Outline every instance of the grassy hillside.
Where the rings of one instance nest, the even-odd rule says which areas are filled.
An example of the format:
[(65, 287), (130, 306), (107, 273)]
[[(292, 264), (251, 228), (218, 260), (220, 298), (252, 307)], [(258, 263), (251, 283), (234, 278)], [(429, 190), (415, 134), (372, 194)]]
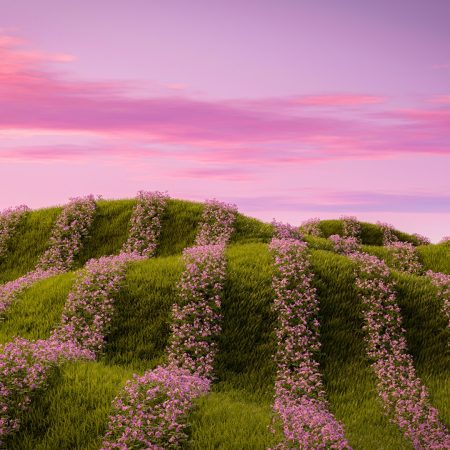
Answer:
[[(141, 373), (164, 361), (164, 350), (169, 337), (172, 304), (176, 298), (177, 283), (183, 270), (181, 249), (193, 244), (203, 205), (170, 199), (164, 219), (157, 258), (131, 264), (121, 291), (116, 297), (115, 312), (104, 354), (97, 362), (69, 363), (60, 368), (51, 379), (47, 390), (33, 399), (31, 410), (24, 415), (21, 430), (8, 440), (8, 449), (99, 449), (113, 398), (133, 373)], [(274, 232), (270, 226), (239, 214), (231, 244), (227, 251), (228, 268), (222, 308), (223, 321), (215, 367), (216, 379), (211, 393), (199, 399), (190, 417), (190, 449), (264, 449), (278, 443), (279, 437), (269, 432), (275, 368), (272, 357), (275, 351), (274, 316), (271, 310), (273, 298), (271, 287), (272, 265), (267, 243)], [(331, 410), (344, 425), (350, 444), (356, 449), (407, 449), (412, 448), (398, 429), (385, 418), (375, 390), (375, 380), (366, 357), (361, 313), (362, 305), (354, 289), (353, 263), (346, 258), (333, 253), (329, 242), (322, 238), (308, 238), (315, 286), (319, 297), (322, 348), (320, 362)], [(419, 374), (429, 389), (433, 403), (440, 411), (442, 419), (450, 426), (450, 360), (448, 353), (449, 332), (436, 300), (435, 289), (426, 278), (393, 272), (408, 342)], [(57, 323), (76, 274), (71, 272), (38, 283), (21, 295), (0, 324), (0, 343), (9, 342), (15, 334), (32, 339), (46, 338)], [(32, 212), (16, 233), (10, 254), (0, 266), (0, 282), (13, 279), (31, 269), (44, 249), (58, 208)], [(79, 268), (90, 258), (118, 252), (126, 239), (133, 200), (99, 201), (92, 232), (76, 262)], [(431, 245), (417, 248), (425, 267), (450, 273), (449, 246)], [(362, 224), (365, 249), (389, 260), (389, 254), (381, 246), (381, 232), (376, 225)], [(322, 221), (321, 228), (326, 236), (341, 231), (341, 221)], [(406, 240), (412, 237), (402, 234), (398, 235)]]

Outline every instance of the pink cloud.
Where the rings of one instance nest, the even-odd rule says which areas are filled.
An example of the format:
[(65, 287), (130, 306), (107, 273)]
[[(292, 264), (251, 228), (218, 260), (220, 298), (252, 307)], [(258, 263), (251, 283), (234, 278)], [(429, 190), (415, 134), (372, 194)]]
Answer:
[(319, 106), (356, 106), (376, 104), (384, 103), (386, 101), (386, 97), (367, 95), (359, 95), (341, 94), (339, 95), (311, 95), (298, 97), (291, 100), (292, 105)]

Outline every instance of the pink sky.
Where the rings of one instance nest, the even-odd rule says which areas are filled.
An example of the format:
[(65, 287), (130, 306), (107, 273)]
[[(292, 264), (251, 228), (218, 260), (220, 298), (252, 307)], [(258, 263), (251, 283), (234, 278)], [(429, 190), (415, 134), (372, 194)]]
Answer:
[(167, 190), (173, 197), (201, 200), (210, 196), (236, 203), (242, 212), (267, 220), (275, 218), (297, 224), (309, 217), (333, 218), (352, 213), (362, 220), (390, 222), (406, 231), (424, 233), (436, 241), (450, 232), (450, 2), (445, 0), (360, 2), (355, 0), (331, 1), (143, 1), (15, 1), (2, 4), (0, 28), (0, 209), (23, 202), (37, 208), (65, 202), (68, 197), (92, 192), (108, 198), (132, 197), (137, 190)]

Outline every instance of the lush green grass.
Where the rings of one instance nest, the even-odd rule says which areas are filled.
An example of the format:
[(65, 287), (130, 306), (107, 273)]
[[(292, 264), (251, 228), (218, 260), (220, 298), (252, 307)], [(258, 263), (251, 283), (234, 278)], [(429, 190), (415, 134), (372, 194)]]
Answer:
[(23, 221), (21, 221), (9, 245), (9, 252), (0, 262), (0, 283), (15, 279), (33, 269), (38, 261), (39, 256), (43, 253), (47, 246), (48, 239), (50, 236), (52, 226), (61, 210), (61, 208), (49, 208), (33, 211), (28, 213)]
[[(130, 264), (122, 290), (116, 297), (116, 308), (104, 355), (96, 362), (67, 364), (55, 372), (46, 391), (35, 397), (30, 411), (24, 415), (22, 429), (7, 443), (10, 449), (98, 449), (106, 426), (111, 401), (133, 372), (140, 373), (162, 362), (170, 331), (171, 306), (176, 299), (177, 284), (183, 268), (180, 252), (194, 241), (203, 206), (198, 203), (170, 200), (163, 218), (158, 258)], [(190, 449), (263, 449), (275, 445), (279, 438), (269, 431), (275, 369), (272, 358), (276, 348), (274, 331), (275, 317), (271, 310), (273, 295), (271, 287), (272, 266), (267, 244), (273, 233), (272, 226), (239, 214), (231, 245), (227, 251), (228, 268), (222, 307), (223, 321), (215, 367), (216, 379), (211, 393), (198, 400), (190, 418)], [(331, 410), (342, 421), (351, 444), (356, 449), (407, 449), (411, 448), (398, 429), (385, 418), (375, 388), (375, 380), (365, 353), (364, 334), (362, 330), (362, 305), (355, 292), (352, 261), (331, 252), (332, 246), (328, 239), (307, 237), (312, 253), (311, 262), (320, 303), (322, 347), (320, 362)], [(448, 331), (432, 286), (426, 278), (394, 273), (410, 351), (414, 358), (418, 373), (429, 388), (433, 404), (439, 408), (443, 420), (450, 424), (448, 401), (450, 395), (448, 347)], [(0, 324), (0, 343), (19, 335), (32, 339), (45, 338), (57, 323), (76, 273), (72, 272), (39, 282), (22, 294)], [(125, 242), (134, 200), (99, 201), (92, 234), (77, 261), (78, 267), (91, 257), (117, 253)], [(44, 248), (58, 209), (32, 212), (16, 234), (10, 255), (0, 267), (1, 280), (11, 279), (31, 269)], [(418, 246), (422, 262), (428, 268), (449, 272), (449, 246)], [(376, 225), (362, 224), (365, 250), (390, 262), (389, 252), (378, 245), (382, 235)], [(321, 226), (325, 234), (340, 233), (341, 221), (323, 221)], [(33, 246), (26, 243), (30, 238), (38, 243)]]
[(62, 312), (68, 293), (72, 287), (75, 276), (74, 272), (60, 275), (35, 283), (27, 290), (22, 293), (9, 309), (5, 313), (4, 320), (0, 321), (0, 343), (5, 343), (11, 341), (14, 336), (20, 336), (29, 339), (44, 339), (50, 336), (50, 332), (60, 321)]

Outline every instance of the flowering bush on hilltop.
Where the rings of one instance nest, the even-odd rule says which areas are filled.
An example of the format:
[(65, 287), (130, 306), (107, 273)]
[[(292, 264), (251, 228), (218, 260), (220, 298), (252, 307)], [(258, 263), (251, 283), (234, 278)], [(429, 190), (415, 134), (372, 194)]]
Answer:
[(233, 231), (233, 227), (237, 213), (237, 209), (236, 205), (224, 203), (213, 199), (205, 202), (204, 210), (195, 243), (196, 245), (200, 246), (212, 244), (226, 244), (230, 238)]
[(271, 223), (274, 229), (274, 235), (279, 239), (290, 239), (288, 238), (297, 239), (303, 239), (303, 235), (298, 227), (293, 226), (288, 223), (279, 222), (274, 219)]
[(161, 228), (161, 217), (166, 207), (168, 195), (157, 191), (151, 192), (139, 191), (137, 197), (137, 203), (133, 211), (128, 239), (124, 245), (123, 251), (129, 253), (136, 253), (142, 256), (150, 257), (154, 255)]
[(114, 401), (113, 406), (114, 412), (110, 419), (101, 449), (135, 449), (140, 448), (163, 449), (178, 448), (188, 438), (185, 432), (188, 411), (192, 408), (193, 400), (209, 390), (212, 376), (213, 362), (217, 349), (215, 339), (221, 330), (221, 297), (226, 270), (225, 245), (230, 238), (237, 211), (233, 205), (227, 205), (213, 200), (206, 204), (195, 247), (185, 249), (183, 256), (185, 268), (178, 286), (180, 302), (173, 305), (173, 319), (171, 339), (167, 350), (168, 364), (147, 372), (141, 377), (135, 376)]
[(450, 275), (429, 270), (425, 273), (430, 279), (433, 284), (438, 288), (438, 297), (443, 303), (442, 309), (444, 314), (448, 321), (448, 326), (450, 329)]
[(90, 228), (92, 224), (96, 208), (96, 204), (93, 195), (83, 197), (79, 197), (70, 199), (69, 203), (65, 205), (62, 212), (57, 219), (50, 238), (50, 246), (39, 260), (37, 268), (42, 270), (53, 269), (57, 269), (62, 272), (71, 268), (75, 257), (81, 249), (83, 239), (87, 237)]
[(390, 272), (386, 264), (376, 257), (363, 253), (356, 253), (350, 256), (357, 263), (356, 272), (356, 285), (365, 308), (364, 314), (365, 322), (364, 328), (367, 333), (368, 356), (374, 361), (372, 365), (377, 378), (377, 388), (379, 395), (383, 402), (386, 412), (412, 442), (413, 446), (418, 449), (441, 448), (450, 448), (450, 437), (444, 425), (439, 421), (437, 410), (431, 406), (426, 388), (416, 375), (411, 355), (407, 351), (405, 332), (402, 327), (400, 310), (397, 304), (394, 289), (394, 284), (390, 279)]
[(300, 231), (305, 234), (313, 236), (320, 237), (322, 234), (320, 228), (320, 219), (318, 218), (312, 218), (303, 222), (300, 227)]
[(420, 234), (416, 233), (415, 233), (411, 236), (413, 236), (416, 238), (418, 245), (429, 245), (431, 242), (429, 238)]
[(356, 217), (352, 216), (342, 216), (341, 218), (343, 230), (343, 237), (352, 237), (357, 239), (360, 240), (361, 228), (361, 226), (359, 222)]
[(361, 250), (360, 240), (356, 237), (350, 236), (346, 237), (342, 237), (338, 234), (329, 236), (329, 240), (333, 243), (334, 250), (338, 253), (348, 255), (354, 252), (357, 252)]
[(277, 344), (276, 361), (277, 365), (274, 410), (281, 419), (284, 435), (284, 441), (278, 445), (277, 449), (297, 448), (301, 449), (320, 448), (350, 448), (344, 434), (342, 425), (338, 423), (328, 409), (318, 364), (316, 358), (320, 349), (318, 313), (319, 309), (315, 288), (311, 286), (312, 275), (309, 269), (309, 262), (306, 252), (307, 244), (295, 239), (280, 239), (274, 238), (269, 246), (275, 257), (275, 271), (272, 283), (275, 294), (274, 309), (278, 317), (278, 324), (276, 328)]
[(21, 205), (14, 208), (9, 208), (5, 210), (0, 213), (0, 260), (4, 257), (8, 249), (8, 243), (20, 221), (22, 220), (26, 213), (31, 210), (25, 205)]

